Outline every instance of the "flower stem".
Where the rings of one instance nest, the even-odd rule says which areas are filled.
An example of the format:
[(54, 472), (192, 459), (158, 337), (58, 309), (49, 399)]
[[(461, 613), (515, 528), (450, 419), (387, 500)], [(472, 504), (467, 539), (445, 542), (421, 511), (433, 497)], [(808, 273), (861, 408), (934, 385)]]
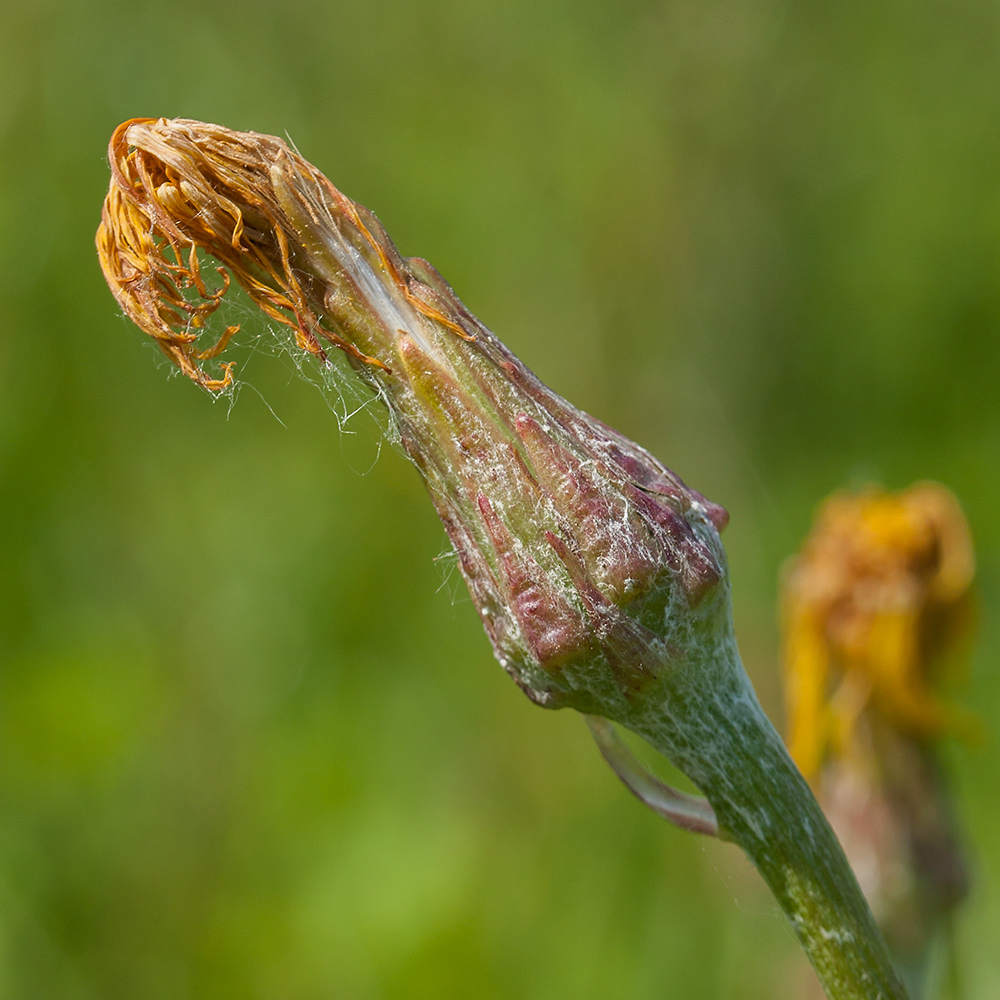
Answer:
[[(666, 694), (663, 711), (643, 711), (640, 717), (623, 720), (694, 779), (716, 812), (720, 839), (729, 840), (741, 847), (759, 871), (794, 928), (830, 1000), (906, 1000), (907, 994), (892, 965), (889, 953), (841, 847), (809, 787), (791, 759), (749, 685), (691, 685), (688, 681), (705, 677), (705, 666), (679, 671)], [(681, 726), (674, 706), (680, 701), (695, 709), (683, 714), (698, 719), (697, 726)], [(716, 648), (717, 655), (739, 658), (734, 642)], [(743, 671), (715, 670), (720, 675), (736, 676)], [(707, 744), (715, 748), (710, 754), (704, 751)]]

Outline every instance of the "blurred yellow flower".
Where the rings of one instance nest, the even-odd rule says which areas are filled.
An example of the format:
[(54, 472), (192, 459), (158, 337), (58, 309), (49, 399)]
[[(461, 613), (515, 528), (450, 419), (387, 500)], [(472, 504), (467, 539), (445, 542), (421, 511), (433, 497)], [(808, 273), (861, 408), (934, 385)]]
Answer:
[(948, 962), (955, 963), (947, 932), (953, 913), (968, 891), (968, 872), (944, 774), (936, 755), (935, 739), (945, 734), (976, 729), (971, 716), (943, 699), (941, 689), (949, 669), (963, 661), (971, 630), (974, 559), (968, 526), (956, 498), (941, 485), (923, 482), (895, 495), (875, 488), (856, 495), (836, 494), (825, 502), (801, 551), (788, 566), (784, 582), (785, 679), (790, 751), (815, 790), (850, 860), (911, 995), (928, 996), (935, 945), (943, 940)]
[(974, 574), (974, 557), (967, 522), (955, 497), (940, 484), (920, 483), (896, 495), (873, 488), (857, 495), (837, 494), (826, 501), (799, 555), (792, 560), (784, 580), (786, 698), (790, 751), (806, 777), (813, 779), (827, 756), (843, 759), (860, 753), (858, 720), (868, 709), (901, 734), (924, 741), (969, 725), (969, 716), (940, 699), (940, 682), (966, 649), (972, 616), (971, 586)]

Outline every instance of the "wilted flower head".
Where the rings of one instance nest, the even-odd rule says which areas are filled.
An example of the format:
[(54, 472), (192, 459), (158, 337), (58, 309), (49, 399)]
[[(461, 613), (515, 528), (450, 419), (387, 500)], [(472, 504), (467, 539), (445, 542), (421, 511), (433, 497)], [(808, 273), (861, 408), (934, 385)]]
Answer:
[(340, 348), (389, 407), (398, 439), (423, 475), (499, 661), (531, 697), (542, 704), (608, 712), (608, 696), (627, 697), (648, 683), (669, 659), (682, 655), (695, 618), (726, 616), (723, 553), (717, 536), (727, 516), (638, 446), (552, 393), (467, 311), (438, 273), (423, 259), (401, 257), (374, 215), (348, 199), (281, 139), (183, 120), (143, 119), (122, 124), (110, 141), (112, 180), (97, 239), (104, 274), (123, 309), (196, 383), (220, 391), (233, 379), (231, 364), (212, 375), (201, 364), (223, 351), (236, 326), (203, 345), (204, 329), (235, 278), (268, 315), (293, 329), (298, 346), (323, 362), (330, 347)]

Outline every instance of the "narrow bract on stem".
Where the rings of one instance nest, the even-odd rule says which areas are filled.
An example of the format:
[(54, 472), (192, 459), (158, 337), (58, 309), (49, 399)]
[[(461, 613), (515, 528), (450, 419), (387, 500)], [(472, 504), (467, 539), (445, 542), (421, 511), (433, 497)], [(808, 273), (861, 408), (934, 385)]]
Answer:
[(586, 721), (605, 760), (622, 782), (647, 806), (678, 827), (699, 833), (715, 836), (719, 834), (718, 822), (710, 804), (704, 799), (681, 792), (660, 781), (648, 768), (635, 758), (631, 751), (607, 720), (597, 716), (587, 716)]
[[(238, 331), (232, 326), (203, 343), (205, 327), (235, 279), (268, 316), (293, 330), (297, 346), (323, 364), (334, 347), (387, 406), (393, 434), (418, 469), (458, 557), (458, 564), (499, 662), (532, 701), (548, 708), (566, 707), (629, 727), (665, 755), (700, 788), (709, 801), (679, 799), (632, 766), (604, 721), (595, 722), (602, 750), (636, 794), (676, 822), (738, 842), (753, 860), (793, 924), (830, 995), (837, 1000), (897, 1000), (905, 996), (847, 862), (805, 783), (761, 710), (741, 664), (732, 630), (728, 576), (720, 535), (728, 516), (646, 451), (552, 392), (467, 310), (433, 267), (419, 258), (402, 258), (374, 215), (350, 200), (280, 139), (184, 120), (138, 119), (120, 126), (111, 140), (112, 181), (97, 239), (104, 275), (123, 309), (189, 377), (211, 392), (225, 389), (234, 379), (232, 367), (205, 369)], [(206, 280), (207, 258), (215, 258), (218, 278)]]

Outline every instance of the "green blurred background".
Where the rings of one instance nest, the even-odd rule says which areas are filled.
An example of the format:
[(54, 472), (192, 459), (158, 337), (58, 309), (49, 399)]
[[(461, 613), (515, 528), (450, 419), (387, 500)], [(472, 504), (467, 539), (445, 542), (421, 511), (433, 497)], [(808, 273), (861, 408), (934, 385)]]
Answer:
[[(995, 1), (548, 0), (327, 3), (6, 2), (0, 35), (0, 994), (3, 998), (259, 998), (269, 1000), (798, 997), (802, 969), (791, 932), (738, 851), (677, 832), (640, 808), (603, 766), (578, 717), (533, 708), (495, 664), (416, 475), (361, 414), (341, 433), (323, 395), (297, 378), (287, 356), (245, 350), (237, 403), (217, 402), (171, 372), (152, 344), (123, 319), (102, 281), (91, 242), (107, 183), (106, 142), (116, 124), (132, 116), (185, 116), (289, 136), (345, 192), (377, 212), (404, 252), (431, 259), (475, 312), (554, 388), (648, 447), (733, 515), (727, 534), (742, 649), (766, 708), (780, 718), (776, 597), (778, 568), (806, 532), (815, 503), (834, 488), (877, 480), (894, 489), (926, 476), (947, 482), (967, 507), (980, 555), (981, 630), (966, 697), (991, 732), (984, 747), (946, 749), (974, 859), (976, 889), (958, 928), (968, 998), (1000, 997), (998, 775), (1000, 612), (1000, 6)], [(246, 317), (248, 340), (267, 333), (263, 320)]]

